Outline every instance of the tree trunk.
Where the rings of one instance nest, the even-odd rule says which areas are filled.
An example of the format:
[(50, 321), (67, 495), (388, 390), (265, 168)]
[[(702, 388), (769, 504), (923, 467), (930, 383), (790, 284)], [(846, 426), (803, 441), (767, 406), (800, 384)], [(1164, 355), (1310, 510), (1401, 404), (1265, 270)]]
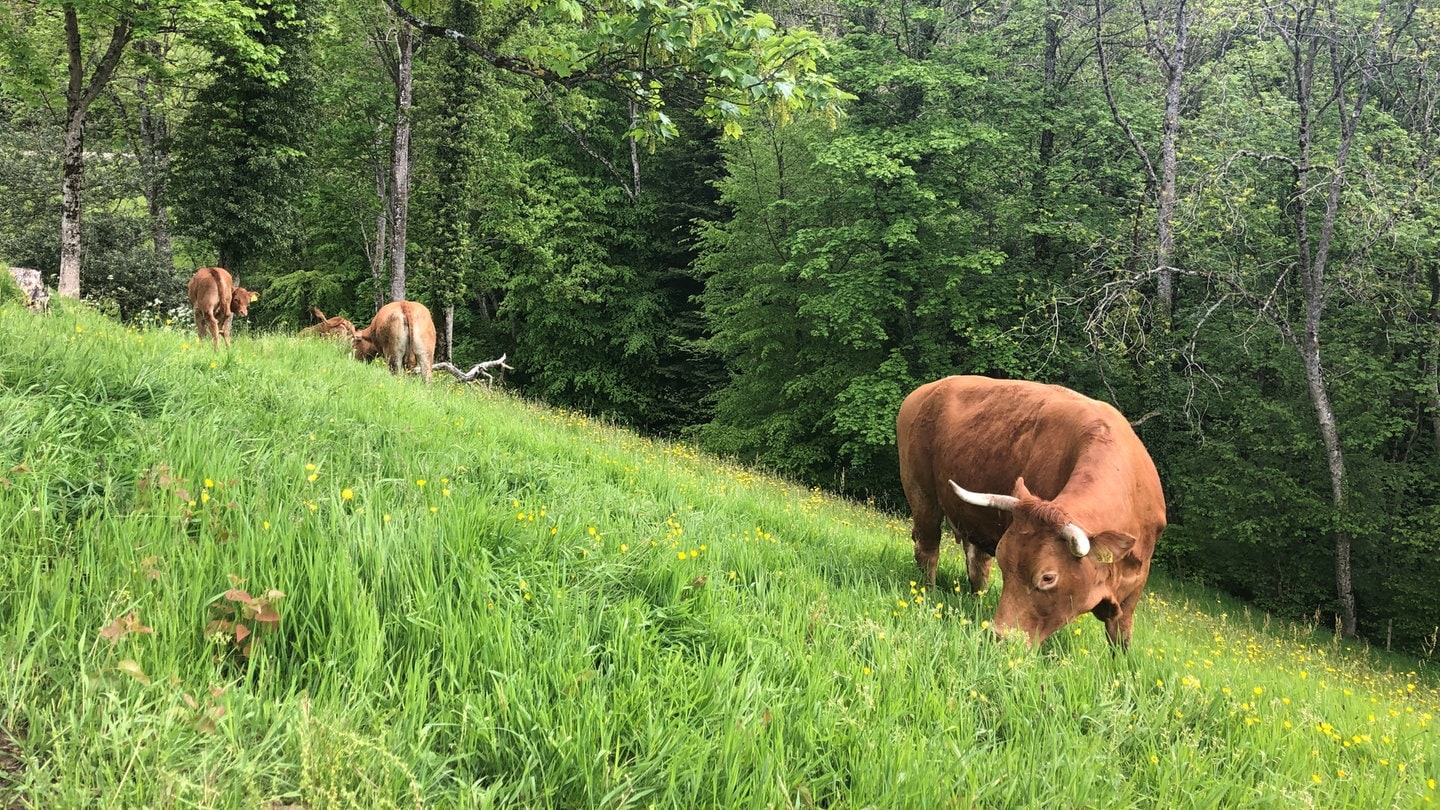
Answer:
[(387, 264), (387, 248), (389, 241), (390, 198), (388, 181), (391, 168), (379, 159), (383, 142), (383, 126), (377, 130), (375, 171), (376, 189), (378, 207), (372, 251), (369, 258), (374, 285), (374, 309), (376, 313), (386, 302), (387, 298), (384, 280), (385, 269)]
[[(1368, 55), (1358, 63), (1341, 57), (1332, 35), (1336, 32), (1319, 30), (1315, 22), (1321, 12), (1314, 3), (1295, 16), (1293, 31), (1285, 31), (1292, 56), (1297, 107), (1297, 153), (1293, 207), (1296, 236), (1296, 258), (1303, 288), (1304, 326), (1297, 347), (1302, 360), (1310, 396), (1325, 447), (1336, 525), (1333, 538), (1337, 596), (1340, 606), (1341, 632), (1348, 637), (1356, 635), (1357, 621), (1351, 554), (1352, 537), (1348, 527), (1348, 485), (1343, 447), (1328, 392), (1321, 360), (1320, 333), (1327, 296), (1326, 275), (1334, 238), (1342, 192), (1348, 177), (1348, 159), (1359, 121), (1367, 103), (1369, 87), (1377, 60), (1375, 38), (1370, 39)], [(1321, 43), (1329, 42), (1333, 84), (1330, 96), (1318, 100), (1321, 108), (1333, 106), (1339, 111), (1340, 129), (1332, 165), (1325, 169), (1328, 180), (1323, 211), (1318, 219), (1319, 232), (1311, 243), (1310, 178), (1313, 171), (1313, 126), (1317, 106), (1315, 76)], [(1347, 92), (1352, 70), (1358, 70), (1358, 82), (1353, 99)]]
[(452, 304), (446, 304), (443, 310), (444, 328), (444, 350), (442, 359), (446, 361), (453, 361), (453, 346), (454, 324), (455, 306)]
[(127, 15), (116, 23), (105, 53), (99, 59), (88, 83), (84, 78), (85, 58), (82, 48), (78, 16), (73, 3), (63, 3), (63, 11), (68, 67), (64, 151), (62, 167), (61, 243), (58, 294), (76, 298), (80, 297), (82, 242), (81, 221), (84, 180), (84, 126), (88, 108), (109, 81), (131, 37), (132, 21)]
[[(1042, 123), (1038, 148), (1038, 164), (1033, 178), (1034, 198), (1038, 207), (1044, 208), (1049, 206), (1049, 175), (1053, 162), (1055, 133), (1051, 116), (1057, 102), (1058, 92), (1056, 87), (1059, 46), (1060, 13), (1055, 7), (1055, 0), (1047, 0), (1044, 28), (1045, 42), (1043, 60), (1043, 101), (1041, 113)], [(1052, 241), (1049, 233), (1040, 228), (1033, 237), (1032, 246), (1037, 266), (1049, 270), (1052, 260)]]
[[(156, 266), (164, 272), (173, 268), (173, 255), (168, 223), (168, 212), (164, 203), (169, 165), (169, 155), (165, 145), (168, 137), (168, 126), (163, 107), (163, 90), (155, 87), (152, 95), (151, 77), (143, 71), (137, 79), (137, 116), (140, 140), (139, 157), (143, 187), (149, 213)], [(152, 39), (137, 43), (137, 48), (158, 60), (162, 57), (162, 48), (158, 41)]]
[(1428, 324), (1429, 336), (1428, 350), (1424, 362), (1427, 397), (1436, 450), (1440, 453), (1440, 265), (1432, 263), (1427, 270), (1430, 289), (1429, 322)]
[(1173, 304), (1173, 263), (1175, 247), (1173, 222), (1176, 208), (1177, 146), (1180, 117), (1180, 93), (1185, 70), (1186, 49), (1191, 21), (1186, 0), (1177, 0), (1174, 21), (1174, 43), (1167, 54), (1161, 42), (1155, 42), (1155, 49), (1162, 57), (1166, 79), (1165, 108), (1163, 117), (1157, 211), (1157, 282), (1156, 303), (1161, 329), (1169, 334)]
[(67, 122), (65, 134), (62, 175), (61, 236), (60, 264), (57, 292), (61, 295), (79, 299), (80, 289), (82, 236), (81, 227), (81, 194), (84, 183), (83, 141), (84, 127), (84, 109), (70, 109), (67, 104)]
[(1320, 355), (1318, 334), (1319, 312), (1317, 307), (1312, 324), (1309, 316), (1301, 348), (1302, 360), (1308, 387), (1326, 451), (1327, 466), (1331, 483), (1332, 501), (1340, 525), (1335, 530), (1333, 539), (1335, 563), (1337, 597), (1341, 608), (1341, 628), (1344, 636), (1356, 635), (1357, 620), (1352, 571), (1350, 531), (1345, 526), (1348, 509), (1347, 477), (1344, 456), (1338, 429), (1325, 382)]
[[(1102, 83), (1112, 118), (1121, 128), (1143, 166), (1149, 187), (1156, 194), (1156, 242), (1153, 265), (1157, 284), (1155, 304), (1160, 331), (1169, 334), (1173, 304), (1174, 219), (1176, 206), (1177, 148), (1180, 119), (1180, 93), (1185, 73), (1186, 50), (1192, 15), (1187, 0), (1177, 0), (1173, 20), (1173, 43), (1167, 43), (1162, 18), (1157, 7), (1153, 18), (1145, 17), (1144, 22), (1148, 35), (1145, 46), (1159, 61), (1166, 85), (1158, 171), (1148, 149), (1121, 113), (1111, 81), (1103, 27), (1106, 11), (1100, 0), (1095, 0), (1096, 52)], [(1143, 260), (1138, 241), (1132, 259)]]
[(408, 205), (410, 189), (410, 123), (409, 118), (413, 92), (413, 60), (414, 48), (411, 27), (402, 23), (397, 26), (396, 117), (392, 149), (390, 239), (390, 293), (392, 301), (406, 300), (406, 249), (408, 225)]

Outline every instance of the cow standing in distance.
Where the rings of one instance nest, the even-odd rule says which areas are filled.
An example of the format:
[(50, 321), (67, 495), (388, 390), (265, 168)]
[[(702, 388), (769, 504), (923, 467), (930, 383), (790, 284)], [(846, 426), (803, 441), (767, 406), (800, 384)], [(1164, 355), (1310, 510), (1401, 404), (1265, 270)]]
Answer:
[(352, 340), (352, 353), (356, 360), (368, 362), (379, 356), (384, 356), (392, 374), (399, 375), (404, 370), (418, 370), (426, 384), (430, 384), (437, 334), (430, 311), (420, 303), (409, 301), (398, 301), (383, 305), (367, 328), (355, 331)]
[(1110, 643), (1128, 647), (1136, 608), (1146, 582), (1155, 545), (1166, 524), (1164, 497), (1154, 463), (1126, 419), (1113, 407), (1057, 385), (956, 375), (920, 386), (903, 401), (896, 422), (902, 484), (913, 515), (914, 557), (930, 586), (934, 584), (944, 518), (948, 518), (965, 553), (972, 592), (986, 589), (993, 559), (998, 559), (1004, 581), (993, 624), (998, 634), (1022, 630), (1034, 646), (1076, 617), (1088, 611), (1104, 622)]
[(230, 273), (221, 267), (205, 267), (197, 270), (192, 276), (188, 285), (188, 298), (193, 309), (197, 332), (200, 339), (211, 336), (217, 351), (222, 336), (228, 348), (231, 344), (231, 328), (234, 315), (248, 316), (248, 304), (259, 296), (235, 285)]

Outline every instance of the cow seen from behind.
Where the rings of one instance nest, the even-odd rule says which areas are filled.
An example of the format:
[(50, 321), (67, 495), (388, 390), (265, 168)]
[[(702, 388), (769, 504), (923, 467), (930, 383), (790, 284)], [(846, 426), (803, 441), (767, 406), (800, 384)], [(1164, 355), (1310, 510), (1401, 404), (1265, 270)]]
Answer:
[(420, 303), (411, 301), (397, 301), (384, 305), (376, 314), (370, 325), (355, 332), (352, 339), (352, 353), (356, 360), (368, 362), (380, 356), (384, 357), (392, 374), (399, 375), (404, 370), (418, 370), (427, 385), (431, 379), (433, 360), (437, 337), (430, 311)]
[(200, 339), (210, 336), (213, 340), (214, 348), (218, 350), (220, 338), (224, 339), (227, 349), (231, 344), (231, 328), (234, 315), (248, 316), (248, 305), (259, 296), (235, 285), (231, 275), (227, 270), (219, 267), (205, 267), (197, 270), (192, 276), (188, 285), (188, 298), (193, 309), (197, 333)]
[(955, 375), (923, 385), (904, 399), (896, 421), (902, 485), (912, 511), (914, 556), (929, 585), (935, 584), (943, 520), (948, 518), (965, 553), (971, 590), (979, 593), (987, 588), (992, 561), (999, 560), (1003, 584), (993, 624), (997, 634), (1022, 631), (1033, 646), (1086, 611), (1104, 622), (1110, 643), (1128, 647), (1136, 608), (1147, 579), (1155, 544), (1166, 525), (1164, 497), (1154, 463), (1126, 419), (1114, 407), (1060, 386)]

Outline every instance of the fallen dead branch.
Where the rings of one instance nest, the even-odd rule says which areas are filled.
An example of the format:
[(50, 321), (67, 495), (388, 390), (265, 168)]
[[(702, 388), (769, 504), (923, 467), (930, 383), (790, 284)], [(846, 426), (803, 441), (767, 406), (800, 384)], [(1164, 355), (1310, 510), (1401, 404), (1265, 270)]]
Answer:
[(488, 384), (494, 382), (494, 376), (490, 373), (490, 369), (497, 368), (515, 370), (506, 363), (507, 354), (502, 354), (498, 359), (482, 362), (475, 365), (467, 372), (463, 372), (456, 366), (448, 362), (441, 362), (433, 364), (433, 369), (437, 371), (443, 371), (453, 376), (462, 383), (470, 383), (477, 382), (482, 375)]

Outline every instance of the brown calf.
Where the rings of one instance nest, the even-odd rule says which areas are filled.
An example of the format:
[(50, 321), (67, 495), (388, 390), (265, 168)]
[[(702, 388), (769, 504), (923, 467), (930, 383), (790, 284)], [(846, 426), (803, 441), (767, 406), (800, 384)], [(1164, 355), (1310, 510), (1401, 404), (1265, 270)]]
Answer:
[(230, 344), (231, 326), (234, 315), (248, 316), (248, 304), (259, 296), (235, 285), (229, 272), (219, 267), (199, 268), (188, 282), (188, 297), (194, 311), (197, 333), (200, 339), (211, 335), (216, 351), (222, 336), (228, 348)]
[(324, 312), (313, 306), (311, 312), (319, 322), (301, 330), (300, 334), (329, 338), (334, 337), (342, 337), (346, 340), (352, 340), (356, 331), (354, 324), (346, 318), (339, 316), (327, 318)]
[(421, 304), (409, 300), (388, 303), (379, 310), (369, 326), (356, 331), (352, 339), (352, 350), (354, 359), (367, 362), (378, 356), (384, 356), (392, 374), (399, 375), (403, 369), (408, 370), (417, 369), (426, 383), (430, 383), (436, 339), (436, 330), (429, 310)]

